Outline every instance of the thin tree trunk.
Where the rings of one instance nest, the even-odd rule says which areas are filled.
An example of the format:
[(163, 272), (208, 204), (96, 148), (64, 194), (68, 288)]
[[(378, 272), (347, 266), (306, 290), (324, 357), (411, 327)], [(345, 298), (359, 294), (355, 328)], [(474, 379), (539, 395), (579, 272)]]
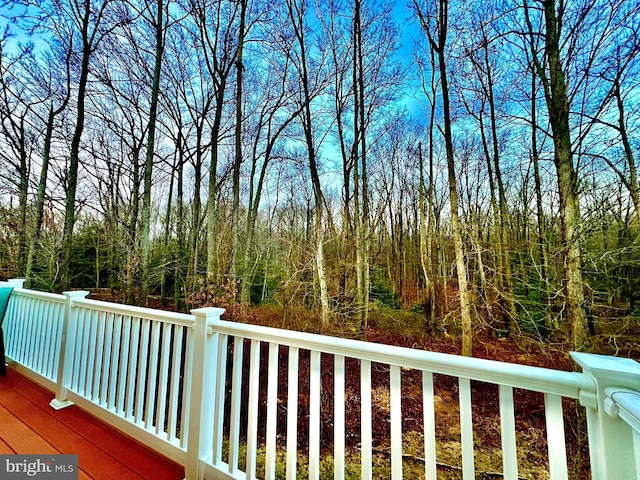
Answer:
[(211, 282), (219, 272), (218, 253), (218, 236), (217, 207), (218, 185), (217, 175), (218, 161), (218, 144), (222, 122), (222, 114), (226, 82), (222, 81), (216, 92), (216, 104), (214, 114), (214, 119), (211, 134), (212, 143), (211, 147), (207, 209), (207, 278)]
[(306, 11), (303, 6), (298, 5), (296, 0), (287, 0), (287, 5), (297, 41), (300, 49), (298, 66), (303, 93), (302, 102), (302, 122), (308, 154), (309, 168), (313, 190), (315, 206), (314, 210), (315, 220), (315, 250), (316, 280), (319, 290), (322, 328), (329, 324), (330, 314), (328, 291), (325, 268), (323, 222), (324, 202), (317, 164), (315, 144), (314, 145), (311, 105), (312, 100), (309, 77), (304, 24)]
[(468, 283), (461, 224), (459, 217), (458, 197), (452, 133), (446, 57), (445, 50), (447, 35), (448, 11), (448, 0), (440, 0), (439, 23), (440, 30), (438, 38), (437, 51), (443, 105), (444, 129), (450, 202), (452, 233), (454, 244), (461, 314), (462, 336), (462, 354), (467, 357), (472, 355), (473, 338), (470, 295)]
[[(428, 38), (431, 51), (437, 55), (437, 59), (442, 97), (442, 106), (448, 177), (451, 223), (456, 261), (456, 266), (461, 314), (462, 338), (462, 354), (466, 356), (472, 356), (473, 337), (470, 292), (468, 282), (461, 223), (459, 218), (458, 195), (455, 168), (455, 164), (448, 83), (447, 66), (445, 52), (448, 24), (448, 0), (439, 0), (437, 15), (436, 36), (434, 37), (429, 21), (421, 9), (416, 0), (413, 1), (423, 29)], [(433, 54), (431, 63), (436, 63)]]
[(20, 118), (19, 133), (19, 142), (20, 162), (18, 190), (19, 196), (18, 253), (17, 266), (18, 276), (25, 276), (25, 269), (27, 262), (28, 245), (27, 238), (27, 203), (28, 199), (29, 175), (28, 158), (26, 149), (27, 147), (25, 134), (26, 134), (24, 122), (24, 118)]
[(69, 52), (66, 59), (67, 77), (67, 93), (60, 106), (55, 110), (51, 106), (47, 117), (42, 159), (42, 163), (36, 199), (35, 220), (34, 231), (30, 243), (25, 271), (26, 285), (28, 287), (32, 286), (33, 274), (33, 267), (35, 259), (35, 251), (40, 239), (44, 215), (44, 206), (46, 191), (53, 133), (55, 118), (66, 109), (70, 98), (70, 58), (71, 52)]
[(171, 168), (169, 187), (167, 198), (167, 204), (164, 222), (165, 227), (163, 237), (163, 242), (164, 246), (163, 253), (163, 264), (161, 272), (161, 297), (163, 306), (167, 305), (166, 279), (167, 273), (166, 262), (170, 256), (168, 248), (171, 231), (171, 218), (174, 186), (176, 166), (176, 159), (174, 156), (174, 162)]
[(199, 236), (201, 224), (202, 210), (202, 203), (200, 193), (202, 178), (203, 149), (202, 143), (203, 126), (201, 122), (196, 129), (196, 145), (195, 160), (193, 164), (194, 172), (194, 188), (192, 205), (193, 205), (191, 228), (189, 246), (189, 258), (187, 272), (186, 291), (187, 295), (195, 291), (197, 286), (198, 279), (198, 275), (200, 240)]
[[(494, 225), (498, 227), (498, 237), (496, 257), (497, 257), (497, 270), (495, 276), (495, 292), (498, 300), (502, 294), (504, 287), (504, 257), (502, 254), (502, 235), (501, 228), (500, 211), (495, 193), (496, 189), (492, 162), (488, 144), (485, 132), (484, 116), (481, 111), (478, 117), (481, 137), (486, 164), (489, 183), (490, 197), (490, 201), (492, 209)], [(503, 330), (508, 330), (508, 320), (505, 321), (506, 314), (502, 309), (498, 309), (499, 321), (499, 328)], [(487, 300), (487, 306), (489, 317), (495, 319), (493, 305)]]
[(233, 217), (232, 224), (232, 254), (231, 275), (234, 281), (238, 282), (243, 276), (248, 274), (241, 263), (240, 234), (241, 230), (239, 225), (240, 215), (240, 174), (242, 162), (242, 106), (243, 84), (243, 52), (245, 32), (245, 24), (246, 6), (247, 0), (241, 0), (241, 9), (236, 69), (237, 78), (236, 81), (236, 114), (235, 137), (235, 159), (233, 167), (233, 200), (232, 213)]
[[(560, 203), (560, 212), (565, 260), (564, 283), (566, 310), (566, 318), (570, 326), (573, 347), (581, 351), (586, 345), (588, 333), (584, 304), (584, 291), (580, 239), (580, 227), (581, 221), (578, 194), (577, 176), (573, 163), (569, 122), (569, 108), (566, 82), (561, 59), (560, 38), (562, 19), (556, 16), (556, 0), (544, 0), (545, 36), (545, 55), (547, 60), (549, 76), (535, 55), (534, 59), (538, 74), (545, 88), (545, 95), (553, 137)], [(530, 32), (533, 32), (528, 15), (527, 20)]]
[(35, 255), (35, 251), (39, 241), (41, 232), (44, 214), (44, 204), (48, 174), (51, 146), (55, 116), (54, 110), (50, 109), (46, 125), (46, 129), (43, 150), (42, 163), (36, 201), (35, 222), (33, 235), (30, 242), (25, 275), (26, 279), (26, 286), (31, 288), (33, 279), (33, 273), (32, 273)]
[(502, 306), (502, 313), (506, 318), (503, 322), (507, 332), (511, 331), (516, 321), (516, 311), (511, 272), (511, 262), (509, 253), (508, 228), (508, 219), (507, 202), (500, 164), (497, 127), (492, 69), (489, 57), (488, 42), (483, 31), (484, 46), (484, 58), (487, 75), (487, 91), (490, 110), (490, 115), (492, 139), (492, 153), (494, 168), (498, 189), (499, 225), (500, 234), (499, 251), (501, 268), (499, 274), (501, 278), (502, 289), (499, 293)]
[(78, 179), (80, 144), (84, 128), (85, 118), (85, 106), (87, 86), (89, 74), (89, 62), (93, 47), (89, 43), (89, 24), (91, 16), (90, 6), (87, 1), (81, 20), (82, 36), (82, 57), (80, 65), (80, 75), (78, 85), (76, 122), (70, 148), (69, 167), (67, 174), (67, 185), (65, 203), (65, 219), (63, 229), (60, 287), (63, 291), (71, 288), (71, 264), (73, 241), (73, 233), (75, 222), (76, 195)]
[(540, 276), (542, 296), (542, 300), (545, 311), (545, 319), (546, 335), (549, 335), (553, 329), (550, 305), (550, 289), (548, 275), (549, 271), (548, 266), (548, 259), (546, 241), (544, 233), (544, 215), (542, 195), (541, 178), (539, 167), (539, 159), (537, 139), (537, 119), (536, 82), (535, 71), (532, 70), (531, 123), (532, 161), (534, 169), (534, 184), (536, 199), (537, 229), (538, 252), (540, 259)]
[(149, 268), (150, 252), (151, 196), (152, 178), (155, 149), (155, 138), (157, 114), (160, 86), (160, 80), (164, 48), (164, 0), (157, 0), (156, 4), (155, 37), (156, 42), (155, 46), (154, 65), (150, 103), (150, 111), (148, 125), (148, 133), (143, 178), (144, 186), (141, 219), (140, 251), (141, 271), (141, 303), (146, 304), (148, 300), (149, 290)]
[[(432, 198), (427, 198), (428, 207), (425, 206), (425, 200), (424, 162), (422, 148), (422, 144), (419, 142), (418, 149), (420, 182), (419, 187), (419, 213), (420, 235), (420, 254), (422, 270), (425, 283), (426, 297), (424, 304), (427, 318), (427, 324), (432, 334), (437, 333), (435, 318), (435, 289), (433, 261), (433, 257), (431, 254), (432, 244), (432, 240), (431, 236), (432, 230), (430, 223), (432, 214)], [(426, 193), (430, 196), (432, 194), (430, 177), (430, 186)], [(424, 211), (428, 208), (428, 212)]]
[(356, 0), (354, 7), (353, 49), (354, 130), (354, 140), (352, 157), (354, 162), (354, 212), (356, 243), (356, 306), (359, 323), (360, 331), (364, 331), (368, 324), (368, 312), (370, 275), (369, 268), (369, 222), (368, 181), (366, 155), (365, 107), (362, 39), (361, 12), (361, 0)]
[(184, 294), (183, 290), (185, 285), (184, 278), (184, 247), (185, 243), (184, 234), (184, 202), (183, 181), (184, 163), (182, 147), (182, 135), (179, 133), (176, 147), (178, 155), (176, 178), (177, 185), (176, 186), (177, 191), (176, 206), (176, 225), (177, 251), (175, 261), (174, 278), (174, 302), (178, 311), (182, 311), (184, 304)]

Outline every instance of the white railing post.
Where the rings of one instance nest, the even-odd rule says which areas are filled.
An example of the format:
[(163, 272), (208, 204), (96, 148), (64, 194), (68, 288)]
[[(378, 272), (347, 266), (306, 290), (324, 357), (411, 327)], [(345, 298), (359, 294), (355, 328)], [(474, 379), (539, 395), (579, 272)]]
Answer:
[(70, 384), (75, 346), (74, 341), (67, 341), (69, 338), (74, 339), (77, 327), (77, 312), (74, 308), (74, 302), (85, 298), (91, 292), (85, 291), (69, 291), (62, 293), (66, 296), (64, 314), (61, 335), (61, 339), (55, 397), (50, 403), (51, 407), (57, 410), (70, 406), (74, 403), (67, 399), (67, 386)]
[(617, 415), (615, 404), (608, 394), (613, 389), (623, 389), (640, 390), (640, 364), (631, 359), (572, 352), (571, 357), (581, 366), (584, 373), (594, 380), (596, 388), (597, 408), (586, 408), (587, 412), (588, 433), (592, 475), (593, 480), (622, 479), (631, 479), (638, 478), (640, 457), (636, 455), (634, 444), (634, 430), (630, 425)]
[(8, 279), (6, 282), (11, 286), (17, 289), (20, 288), (20, 289), (24, 287), (25, 279), (19, 278), (15, 279)]
[(204, 463), (211, 460), (213, 452), (213, 438), (215, 403), (215, 392), (217, 372), (217, 362), (218, 334), (215, 330), (215, 322), (220, 320), (220, 316), (224, 313), (225, 309), (213, 307), (190, 310), (195, 317), (192, 363), (190, 367), (191, 379), (191, 386), (189, 402), (187, 461), (185, 468), (185, 480), (200, 480), (204, 478)]

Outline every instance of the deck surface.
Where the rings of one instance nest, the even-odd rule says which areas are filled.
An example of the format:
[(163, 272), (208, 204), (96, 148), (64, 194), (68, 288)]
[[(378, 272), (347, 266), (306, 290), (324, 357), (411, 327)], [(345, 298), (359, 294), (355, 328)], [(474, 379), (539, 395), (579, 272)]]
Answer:
[(78, 454), (79, 479), (110, 480), (183, 480), (185, 469), (125, 436), (75, 406), (56, 411), (48, 405), (55, 395), (10, 369), (6, 376), (0, 376), (0, 454)]

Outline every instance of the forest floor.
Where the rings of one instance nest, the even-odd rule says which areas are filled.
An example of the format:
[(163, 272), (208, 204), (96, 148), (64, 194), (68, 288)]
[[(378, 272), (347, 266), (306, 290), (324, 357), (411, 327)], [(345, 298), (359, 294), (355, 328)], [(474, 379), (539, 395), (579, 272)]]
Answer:
[[(322, 329), (310, 311), (284, 312), (281, 308), (272, 305), (246, 310), (228, 309), (230, 319), (241, 317), (244, 322), (274, 327), (359, 339), (366, 341), (452, 354), (461, 354), (461, 341), (454, 328), (451, 334), (433, 336), (425, 332), (425, 316), (392, 310), (375, 311), (364, 334), (357, 332), (346, 322), (337, 322)], [(554, 343), (522, 335), (499, 338), (479, 328), (474, 335), (473, 357), (560, 370), (571, 371), (578, 369), (569, 356), (570, 346), (558, 340)], [(516, 389), (514, 393), (519, 469), (519, 478), (548, 479), (548, 455), (543, 394)], [(501, 478), (502, 464), (498, 386), (472, 381), (472, 393), (476, 479)], [(438, 478), (461, 479), (460, 409), (458, 399), (458, 384), (455, 378), (434, 374)], [(403, 369), (402, 392), (404, 478), (424, 478), (424, 450), (421, 372)], [(372, 397), (374, 423), (374, 477), (390, 477), (388, 368), (373, 364)], [(631, 317), (596, 322), (589, 352), (640, 359), (640, 321)], [(572, 479), (590, 478), (589, 455), (584, 412), (575, 401), (565, 399), (563, 403), (569, 475)], [(347, 478), (358, 478), (360, 457), (359, 450), (359, 367), (357, 362), (347, 359), (345, 368), (347, 411), (353, 413), (346, 418)], [(333, 369), (331, 357), (322, 356), (323, 413), (321, 442), (324, 453), (332, 454)], [(299, 462), (301, 478), (305, 478), (304, 446), (306, 442), (305, 420), (308, 416), (308, 383), (301, 382), (299, 441), (304, 453)], [(308, 374), (308, 355), (300, 357), (300, 379)], [(171, 306), (164, 305), (157, 299), (151, 299), (150, 307), (172, 310)], [(332, 476), (332, 464), (324, 465), (322, 478)], [(90, 298), (112, 300), (103, 292), (93, 292)], [(286, 423), (286, 409), (279, 413), (279, 428)], [(280, 374), (281, 385), (286, 385), (286, 368)], [(278, 388), (283, 392), (281, 402), (286, 405), (286, 388)], [(284, 349), (280, 354), (282, 364), (287, 363)]]

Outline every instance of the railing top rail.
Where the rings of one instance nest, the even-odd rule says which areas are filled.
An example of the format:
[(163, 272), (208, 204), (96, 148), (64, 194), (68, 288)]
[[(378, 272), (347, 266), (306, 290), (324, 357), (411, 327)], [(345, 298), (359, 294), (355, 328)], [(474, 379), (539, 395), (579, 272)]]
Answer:
[(337, 337), (333, 337), (219, 320), (213, 323), (214, 330), (219, 333), (326, 353), (386, 364), (405, 367), (496, 384), (546, 393), (550, 393), (577, 399), (595, 392), (595, 385), (592, 379), (584, 374), (475, 358), (387, 345)]
[(92, 310), (101, 311), (128, 316), (141, 318), (189, 327), (193, 327), (195, 319), (194, 315), (181, 313), (127, 305), (89, 299), (74, 300), (74, 306)]
[(12, 295), (33, 298), (37, 298), (45, 300), (56, 303), (65, 303), (66, 297), (61, 294), (57, 294), (22, 288), (14, 288)]
[(612, 414), (621, 418), (640, 435), (640, 392), (622, 388), (610, 387), (605, 390), (605, 404)]

